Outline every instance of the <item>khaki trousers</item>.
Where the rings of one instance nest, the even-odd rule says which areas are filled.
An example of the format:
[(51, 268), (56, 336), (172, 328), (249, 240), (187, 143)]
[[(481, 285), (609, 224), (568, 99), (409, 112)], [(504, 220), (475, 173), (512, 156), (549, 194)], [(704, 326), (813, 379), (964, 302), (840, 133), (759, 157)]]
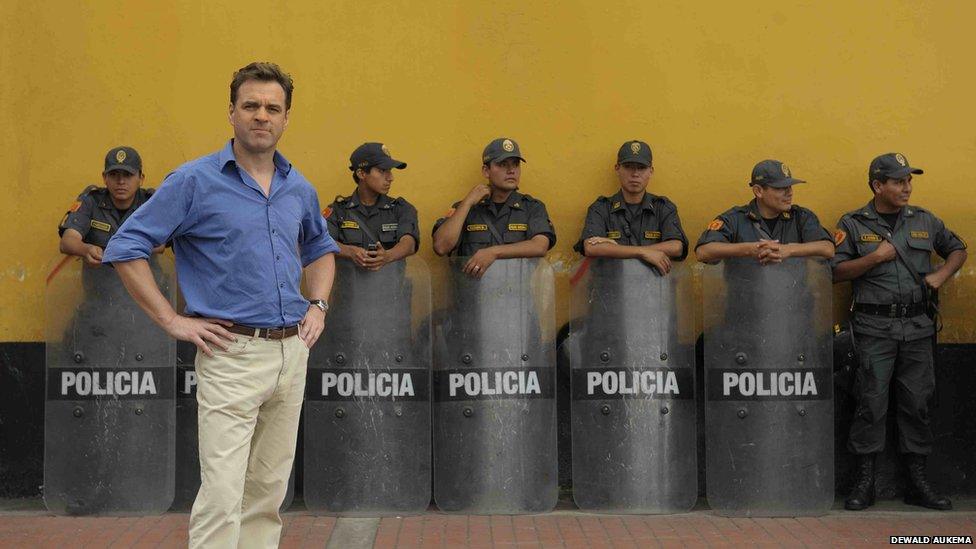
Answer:
[(281, 530), (280, 506), (284, 499), (294, 458), (299, 420), (303, 399), (309, 350), (298, 336), (276, 341), (238, 335), (227, 351), (216, 350), (213, 359), (198, 351), (196, 358), (197, 390), (201, 486), (191, 510), (188, 546), (195, 548), (277, 547)]

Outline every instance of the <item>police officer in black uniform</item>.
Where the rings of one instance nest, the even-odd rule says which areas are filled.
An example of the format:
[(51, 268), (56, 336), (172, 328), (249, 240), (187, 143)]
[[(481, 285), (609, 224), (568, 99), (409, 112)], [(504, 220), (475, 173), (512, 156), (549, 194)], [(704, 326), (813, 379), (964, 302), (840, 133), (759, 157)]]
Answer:
[(676, 205), (667, 198), (646, 192), (650, 178), (654, 171), (652, 163), (652, 151), (647, 143), (637, 140), (625, 142), (619, 149), (615, 169), (620, 185), (620, 190), (612, 196), (600, 196), (588, 209), (581, 237), (574, 247), (577, 252), (590, 257), (606, 257), (623, 259), (638, 258), (655, 267), (661, 274), (670, 272), (672, 259), (680, 261), (687, 256), (688, 242), (680, 222)]
[[(908, 204), (912, 189), (912, 175), (922, 174), (923, 170), (911, 166), (901, 153), (888, 153), (877, 157), (870, 163), (868, 181), (874, 196), (865, 206), (841, 216), (835, 236), (836, 254), (833, 261), (835, 282), (853, 281), (852, 327), (859, 357), (856, 388), (858, 403), (851, 426), (848, 447), (858, 458), (858, 471), (854, 487), (845, 503), (847, 510), (862, 510), (873, 504), (875, 455), (884, 449), (890, 386), (895, 382), (899, 448), (907, 463), (909, 486), (905, 495), (905, 503), (943, 510), (952, 509), (950, 500), (936, 492), (925, 477), (926, 457), (931, 453), (933, 440), (928, 411), (929, 402), (934, 393), (933, 336), (936, 330), (928, 295), (943, 285), (963, 264), (967, 257), (966, 244), (930, 211)], [(946, 260), (938, 269), (932, 269), (931, 256), (933, 251)]]
[[(103, 251), (109, 240), (127, 218), (153, 194), (154, 189), (141, 187), (145, 179), (140, 155), (132, 147), (120, 146), (109, 150), (105, 158), (102, 177), (106, 187), (87, 186), (59, 223), (60, 249), (61, 253), (82, 257), (88, 267), (100, 267)], [(161, 253), (165, 247), (160, 246), (154, 252)]]
[(437, 220), (433, 232), (434, 250), (439, 256), (454, 254), (470, 258), (462, 269), (466, 274), (480, 278), (496, 259), (542, 257), (556, 243), (556, 235), (545, 206), (541, 201), (518, 191), (521, 173), (521, 166), (524, 161), (517, 143), (510, 138), (499, 138), (492, 141), (485, 147), (482, 157), (482, 173), (489, 185), (478, 184), (460, 201), (455, 203), (445, 217)]
[(821, 225), (817, 216), (810, 210), (793, 204), (793, 185), (806, 181), (793, 178), (789, 168), (778, 160), (762, 160), (753, 168), (750, 186), (755, 197), (749, 204), (732, 208), (723, 213), (710, 223), (697, 242), (695, 250), (699, 261), (709, 263), (732, 257), (755, 257), (762, 265), (778, 263), (789, 257), (819, 256), (829, 259), (833, 257), (834, 251), (831, 235)]
[(408, 164), (392, 158), (388, 148), (384, 144), (371, 142), (360, 145), (350, 156), (350, 166), (357, 189), (349, 196), (337, 196), (334, 202), (323, 212), (331, 235), (340, 247), (339, 257), (353, 261), (359, 267), (370, 270), (378, 270), (388, 263), (402, 259), (416, 253), (419, 248), (418, 218), (416, 209), (403, 198), (391, 198), (388, 194), (394, 178), (392, 169), (405, 169)]

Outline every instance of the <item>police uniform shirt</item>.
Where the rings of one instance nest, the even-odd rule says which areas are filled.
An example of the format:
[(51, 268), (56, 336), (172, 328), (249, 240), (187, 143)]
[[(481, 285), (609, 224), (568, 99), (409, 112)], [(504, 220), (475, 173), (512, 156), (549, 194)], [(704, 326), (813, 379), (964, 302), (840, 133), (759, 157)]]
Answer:
[[(528, 195), (513, 191), (503, 204), (493, 204), (488, 197), (471, 208), (465, 220), (457, 246), (451, 253), (462, 256), (470, 256), (483, 248), (503, 244), (522, 242), (541, 234), (549, 239), (549, 250), (556, 244), (556, 235), (544, 203)], [(434, 233), (461, 202), (455, 202), (448, 216), (437, 220), (433, 229)], [(489, 227), (490, 222), (503, 240), (499, 242)]]
[[(932, 271), (931, 258), (933, 251), (944, 259), (954, 251), (967, 248), (965, 242), (946, 227), (943, 221), (927, 210), (911, 205), (904, 207), (893, 228), (879, 215), (872, 200), (865, 207), (846, 213), (840, 218), (834, 238), (836, 250), (832, 265), (865, 256), (875, 251), (887, 236), (904, 252), (913, 269), (923, 278)], [(877, 265), (852, 282), (854, 303), (879, 304), (910, 304), (923, 302), (925, 293), (897, 254), (894, 259)], [(869, 335), (907, 341), (929, 336), (934, 333), (934, 323), (925, 313), (909, 318), (894, 318), (854, 312), (853, 319), (855, 331)]]
[(130, 208), (122, 213), (114, 206), (108, 188), (100, 188), (93, 185), (86, 188), (65, 214), (59, 226), (59, 236), (63, 235), (65, 230), (69, 228), (78, 231), (82, 236), (83, 242), (105, 248), (109, 240), (123, 223), (135, 210), (149, 199), (155, 191), (151, 188), (141, 188), (136, 191)]
[[(793, 204), (788, 212), (780, 213), (771, 232), (763, 220), (758, 209), (757, 200), (753, 199), (749, 204), (732, 208), (723, 213), (710, 223), (697, 242), (696, 249), (705, 244), (713, 242), (738, 243), (757, 242), (763, 239), (776, 240), (784, 244), (805, 243), (821, 241), (832, 241), (830, 234), (820, 223), (818, 217), (810, 210)], [(756, 223), (768, 234), (765, 236), (756, 230)]]
[(338, 196), (335, 200), (323, 213), (326, 218), (329, 232), (335, 241), (364, 248), (374, 243), (360, 225), (365, 222), (370, 232), (377, 238), (384, 249), (391, 249), (406, 235), (412, 236), (415, 241), (414, 251), (418, 251), (420, 243), (417, 210), (403, 198), (391, 198), (386, 195), (379, 195), (374, 206), (367, 206), (362, 203), (355, 192), (346, 197)]
[(584, 240), (593, 237), (603, 237), (612, 239), (623, 245), (644, 246), (677, 239), (683, 245), (679, 260), (683, 260), (688, 254), (688, 242), (680, 222), (676, 205), (667, 198), (645, 193), (641, 203), (632, 205), (625, 203), (621, 191), (610, 197), (601, 196), (589, 207), (580, 239), (573, 247), (579, 253), (584, 253)]

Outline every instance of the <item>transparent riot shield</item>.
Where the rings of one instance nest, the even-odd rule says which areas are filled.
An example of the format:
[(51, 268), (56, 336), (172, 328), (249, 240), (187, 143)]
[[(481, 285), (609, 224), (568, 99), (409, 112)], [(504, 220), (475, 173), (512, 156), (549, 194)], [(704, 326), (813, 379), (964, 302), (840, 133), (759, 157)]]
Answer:
[[(51, 513), (81, 515), (102, 514), (157, 514), (167, 511), (174, 497), (174, 438), (175, 342), (156, 326), (130, 297), (113, 267), (87, 267), (79, 260), (72, 260), (50, 278), (46, 290), (46, 396), (43, 500)], [(175, 287), (172, 261), (167, 256), (153, 256), (149, 264), (160, 290), (170, 298)]]
[(313, 349), (309, 361), (304, 418), (304, 500), (309, 510), (348, 515), (374, 516), (424, 512), (430, 503), (431, 469), (430, 414), (430, 275), (425, 263), (417, 256), (388, 264), (378, 271), (364, 270), (345, 260), (339, 260), (324, 334)]
[(706, 419), (706, 491), (710, 506), (720, 514), (735, 516), (791, 516), (824, 514), (832, 507), (834, 492), (834, 462), (831, 303), (831, 273), (823, 259), (790, 259), (776, 265), (762, 266), (752, 258), (731, 260), (703, 269)]
[(456, 257), (445, 263), (435, 282), (433, 416), (434, 472), (434, 499), (441, 511), (481, 514), (508, 514), (546, 512), (554, 507), (557, 497), (555, 377), (554, 286), (553, 271), (544, 259), (511, 259), (495, 261), (479, 280), (461, 272), (468, 258)]
[[(196, 348), (194, 344), (186, 341), (178, 341), (176, 348), (176, 413), (175, 489), (171, 510), (185, 512), (190, 510), (201, 485), (199, 454), (198, 426), (197, 383), (195, 366)], [(295, 472), (294, 467), (291, 472), (287, 493), (279, 510), (284, 511), (290, 506), (294, 498)], [(181, 293), (177, 291), (178, 311), (183, 312), (185, 305)]]
[(678, 263), (666, 277), (638, 259), (587, 259), (572, 280), (570, 336), (563, 345), (571, 365), (573, 488), (574, 499), (581, 510), (620, 513), (674, 513), (690, 511), (697, 498), (697, 449), (695, 389), (694, 314), (690, 266)]

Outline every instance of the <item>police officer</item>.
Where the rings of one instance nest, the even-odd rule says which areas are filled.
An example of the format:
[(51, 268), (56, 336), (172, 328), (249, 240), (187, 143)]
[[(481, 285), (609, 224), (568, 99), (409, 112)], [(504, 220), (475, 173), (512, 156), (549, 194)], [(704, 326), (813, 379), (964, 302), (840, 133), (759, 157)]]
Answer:
[(394, 178), (392, 169), (405, 169), (408, 164), (392, 158), (388, 148), (384, 144), (371, 142), (358, 146), (350, 156), (350, 169), (358, 188), (349, 196), (337, 196), (335, 200), (323, 213), (327, 220), (329, 232), (340, 248), (339, 256), (352, 261), (359, 267), (370, 270), (378, 270), (388, 263), (402, 259), (416, 253), (419, 248), (419, 236), (417, 210), (403, 198), (389, 198), (389, 192)]
[[(153, 194), (154, 189), (141, 187), (145, 179), (140, 155), (132, 147), (120, 146), (109, 150), (105, 157), (103, 175), (105, 187), (87, 186), (66, 213), (59, 225), (60, 251), (65, 254), (79, 256), (91, 267), (98, 267), (101, 263), (103, 251), (109, 240), (127, 218)], [(153, 251), (160, 254), (165, 248), (161, 246)]]
[(732, 208), (723, 213), (711, 222), (698, 240), (695, 249), (699, 262), (713, 263), (723, 259), (737, 257), (753, 257), (763, 265), (778, 263), (789, 257), (819, 256), (830, 259), (834, 254), (831, 236), (821, 225), (816, 215), (810, 210), (793, 204), (793, 185), (806, 181), (793, 178), (789, 168), (778, 160), (763, 160), (754, 166), (749, 184), (755, 197), (749, 204)]
[[(941, 510), (952, 509), (950, 500), (936, 492), (925, 477), (926, 458), (931, 452), (933, 439), (927, 407), (934, 391), (933, 343), (935, 326), (930, 314), (928, 294), (942, 286), (963, 264), (967, 257), (966, 244), (932, 213), (922, 208), (908, 204), (912, 191), (913, 174), (922, 174), (923, 170), (911, 166), (901, 153), (888, 153), (877, 157), (869, 165), (868, 182), (874, 196), (865, 206), (841, 216), (835, 236), (834, 282), (853, 281), (852, 326), (860, 362), (857, 374), (858, 403), (851, 426), (848, 447), (858, 458), (857, 479), (844, 507), (851, 510), (865, 509), (874, 503), (874, 464), (876, 454), (884, 449), (890, 385), (895, 382), (900, 453), (906, 458), (909, 480), (904, 502)], [(936, 270), (931, 267), (931, 255), (935, 250), (946, 262)]]
[(556, 243), (556, 235), (545, 206), (541, 201), (518, 191), (521, 173), (521, 166), (524, 161), (517, 143), (510, 138), (496, 138), (485, 147), (482, 157), (482, 173), (489, 185), (478, 184), (460, 201), (455, 203), (445, 217), (437, 220), (433, 231), (434, 251), (439, 255), (455, 254), (470, 258), (463, 268), (463, 273), (480, 278), (496, 259), (542, 257)]
[(652, 163), (652, 151), (647, 143), (637, 140), (625, 142), (619, 149), (614, 169), (620, 184), (620, 190), (612, 196), (600, 196), (588, 209), (581, 237), (573, 248), (578, 252), (589, 257), (638, 258), (653, 266), (663, 275), (671, 270), (671, 259), (682, 260), (687, 256), (688, 242), (679, 219), (676, 205), (667, 198), (646, 192), (650, 178), (654, 171)]

